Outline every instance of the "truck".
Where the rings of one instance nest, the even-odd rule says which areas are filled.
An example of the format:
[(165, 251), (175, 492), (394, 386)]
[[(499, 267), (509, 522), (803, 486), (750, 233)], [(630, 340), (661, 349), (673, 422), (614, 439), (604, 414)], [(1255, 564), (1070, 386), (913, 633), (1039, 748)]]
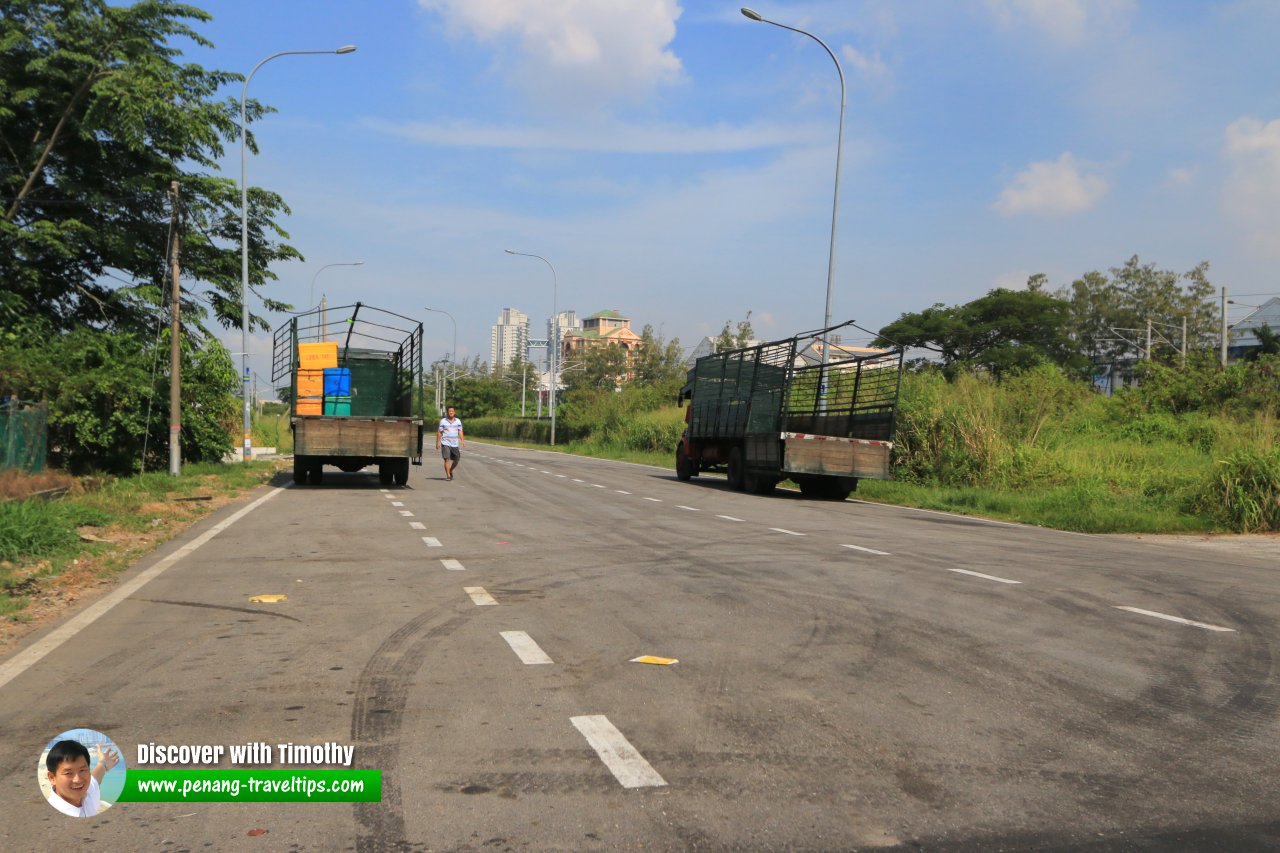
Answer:
[(685, 429), (675, 451), (676, 478), (686, 482), (704, 472), (725, 471), (730, 487), (756, 494), (770, 494), (783, 479), (793, 480), (805, 497), (844, 501), (862, 478), (889, 479), (904, 350), (856, 350), (838, 345), (834, 332), (854, 324), (849, 322), (783, 339), (715, 353), (697, 359), (679, 395), (679, 405), (687, 403)]
[(323, 483), (323, 466), (331, 465), (345, 472), (357, 472), (368, 466), (377, 466), (380, 483), (406, 485), (411, 465), (421, 465), (425, 418), (421, 322), (358, 302), (353, 305), (321, 308), (299, 313), (273, 332), (273, 383), (289, 380), (290, 422), (294, 445), (293, 481), (298, 485)]

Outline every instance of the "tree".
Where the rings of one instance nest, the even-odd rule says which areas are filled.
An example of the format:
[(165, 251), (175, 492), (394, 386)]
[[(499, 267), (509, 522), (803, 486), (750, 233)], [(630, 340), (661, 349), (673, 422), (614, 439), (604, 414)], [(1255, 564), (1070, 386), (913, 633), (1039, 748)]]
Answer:
[(1072, 368), (1079, 366), (1079, 360), (1065, 329), (1068, 306), (1064, 301), (1040, 292), (1010, 290), (998, 287), (985, 296), (960, 306), (946, 307), (939, 303), (921, 312), (903, 314), (899, 319), (881, 329), (874, 345), (915, 347), (933, 351), (940, 356), (949, 376), (961, 367), (982, 368), (997, 376), (1012, 369), (1026, 368), (1045, 361)]
[(731, 322), (727, 320), (715, 342), (715, 353), (725, 350), (742, 348), (748, 346), (753, 338), (754, 332), (749, 319), (753, 311), (749, 310), (743, 320), (738, 321), (735, 328), (731, 328)]
[(1267, 325), (1262, 325), (1252, 330), (1259, 341), (1259, 346), (1248, 351), (1245, 357), (1247, 361), (1255, 361), (1263, 355), (1280, 355), (1280, 334), (1276, 333)]
[[(138, 330), (148, 325), (165, 289), (169, 224), (167, 192), (171, 180), (181, 182), (184, 280), (208, 286), (202, 294), (188, 287), (183, 309), (196, 332), (207, 301), (217, 322), (229, 327), (240, 324), (240, 265), (238, 256), (240, 211), (239, 188), (234, 180), (213, 176), (226, 143), (239, 140), (239, 98), (217, 99), (218, 89), (241, 80), (241, 75), (179, 63), (178, 40), (212, 46), (190, 26), (210, 19), (201, 9), (169, 0), (142, 0), (130, 6), (109, 5), (105, 0), (0, 0), (0, 140), (2, 216), (0, 223), (0, 326), (43, 318), (55, 332), (84, 326)], [(278, 195), (256, 187), (249, 190), (250, 285), (271, 311), (291, 307), (264, 297), (256, 290), (276, 277), (268, 267), (274, 261), (301, 258), (274, 219), (289, 210)], [(246, 102), (246, 117), (253, 121), (269, 111), (255, 100)], [(267, 321), (254, 315), (250, 324), (266, 330)]]
[(467, 418), (511, 415), (518, 412), (518, 399), (509, 384), (497, 376), (467, 375), (459, 377), (451, 386), (445, 405), (456, 407), (460, 417)]
[(570, 392), (582, 388), (615, 390), (621, 383), (627, 371), (626, 354), (619, 346), (601, 345), (586, 348), (581, 354), (581, 368), (574, 370), (566, 370), (563, 379), (566, 390)]
[(1209, 300), (1215, 289), (1208, 279), (1209, 264), (1205, 261), (1185, 273), (1157, 269), (1154, 264), (1142, 264), (1135, 254), (1123, 266), (1110, 269), (1110, 277), (1098, 271), (1089, 272), (1057, 295), (1070, 303), (1069, 322), (1071, 334), (1081, 352), (1096, 362), (1144, 356), (1147, 321), (1152, 321), (1156, 342), (1162, 337), (1174, 341), (1174, 346), (1153, 346), (1153, 357), (1172, 360), (1179, 351), (1182, 322), (1186, 319), (1189, 349), (1211, 345), (1216, 341), (1219, 327), (1214, 305)]
[(641, 332), (642, 343), (640, 352), (634, 366), (635, 382), (641, 385), (668, 385), (683, 382), (686, 372), (683, 351), (677, 338), (667, 342), (655, 335), (651, 325), (646, 324)]

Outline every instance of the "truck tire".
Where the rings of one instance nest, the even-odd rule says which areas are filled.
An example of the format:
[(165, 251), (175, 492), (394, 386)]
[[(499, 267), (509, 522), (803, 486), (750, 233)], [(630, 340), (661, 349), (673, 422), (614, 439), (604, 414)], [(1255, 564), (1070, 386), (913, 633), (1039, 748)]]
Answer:
[(323, 463), (318, 461), (312, 461), (309, 467), (309, 478), (312, 485), (320, 485), (323, 481)]
[(399, 486), (403, 486), (407, 484), (409, 472), (409, 460), (405, 458), (398, 460), (393, 465), (393, 479), (395, 484)]
[(308, 478), (308, 464), (304, 457), (295, 457), (293, 464), (293, 481), (295, 485), (305, 485)]
[(727, 476), (730, 487), (739, 491), (745, 489), (745, 471), (744, 456), (742, 448), (736, 446), (731, 449), (728, 460), (728, 469)]
[(391, 485), (393, 481), (393, 474), (391, 466), (386, 463), (379, 463), (378, 470), (379, 481), (381, 485)]
[(778, 482), (777, 478), (767, 475), (755, 472), (747, 471), (744, 475), (744, 486), (745, 490), (752, 494), (761, 495), (767, 495), (773, 493)]
[(677, 446), (675, 457), (675, 469), (678, 480), (683, 481), (688, 481), (696, 474), (694, 464), (685, 451), (683, 442)]

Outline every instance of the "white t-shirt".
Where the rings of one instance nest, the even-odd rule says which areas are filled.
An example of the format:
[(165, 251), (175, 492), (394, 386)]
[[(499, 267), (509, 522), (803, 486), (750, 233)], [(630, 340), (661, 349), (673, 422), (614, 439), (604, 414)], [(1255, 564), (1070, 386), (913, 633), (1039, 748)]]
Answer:
[(463, 425), (461, 419), (455, 417), (451, 422), (447, 417), (440, 420), (438, 430), (441, 437), (441, 442), (443, 446), (455, 447), (459, 447), (459, 436), (463, 429)]
[(81, 805), (77, 807), (62, 798), (55, 790), (51, 790), (48, 800), (51, 805), (63, 813), (73, 817), (82, 817), (97, 816), (101, 800), (100, 788), (97, 779), (91, 776), (88, 788)]

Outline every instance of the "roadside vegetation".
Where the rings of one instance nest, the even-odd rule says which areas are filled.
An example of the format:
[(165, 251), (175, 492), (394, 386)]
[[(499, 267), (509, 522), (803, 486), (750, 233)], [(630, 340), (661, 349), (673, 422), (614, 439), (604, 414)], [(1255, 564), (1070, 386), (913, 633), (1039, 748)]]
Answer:
[[(0, 503), (0, 620), (25, 621), (29, 604), (73, 600), (81, 589), (115, 573), (187, 527), (192, 522), (272, 477), (278, 466), (266, 461), (247, 464), (196, 464), (185, 466), (180, 477), (173, 477), (164, 471), (122, 478), (62, 478), (68, 492), (55, 499), (13, 497)], [(16, 494), (24, 486), (20, 479), (11, 475), (5, 478), (6, 492)], [(44, 491), (48, 477), (33, 477), (27, 492)]]

